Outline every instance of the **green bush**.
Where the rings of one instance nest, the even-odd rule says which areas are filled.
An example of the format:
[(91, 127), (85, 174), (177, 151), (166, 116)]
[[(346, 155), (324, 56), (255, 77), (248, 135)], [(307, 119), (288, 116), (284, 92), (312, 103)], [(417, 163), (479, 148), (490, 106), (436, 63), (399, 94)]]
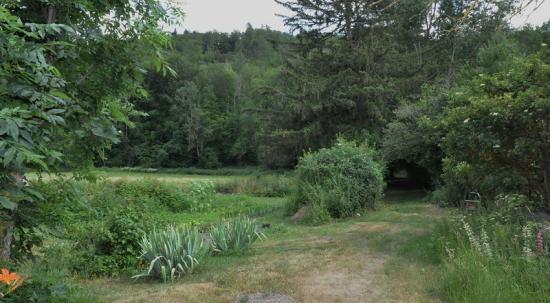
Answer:
[(516, 58), (501, 70), (475, 75), (462, 85), (456, 88), (450, 96), (449, 105), (441, 118), (437, 120), (445, 136), (441, 144), (445, 154), (444, 173), (445, 185), (457, 187), (459, 200), (464, 193), (462, 187), (467, 187), (467, 192), (476, 189), (485, 197), (491, 200), (500, 194), (521, 193), (540, 203), (542, 207), (550, 208), (550, 171), (548, 161), (548, 143), (550, 139), (550, 103), (548, 99), (548, 91), (550, 87), (550, 53), (545, 45), (541, 52), (525, 58)]
[(244, 216), (240, 216), (229, 220), (223, 221), (212, 226), (210, 232), (210, 236), (214, 252), (221, 253), (243, 252), (249, 249), (252, 244), (257, 240), (265, 236), (262, 233), (258, 231), (258, 226), (254, 220)]
[(315, 203), (317, 204), (313, 204), (307, 209), (305, 219), (304, 217), (303, 223), (311, 225), (317, 225), (322, 224), (327, 222), (331, 220), (330, 214), (327, 209), (322, 203)]
[(75, 224), (67, 227), (67, 232), (73, 244), (72, 248), (75, 252), (72, 261), (71, 269), (80, 274), (86, 276), (115, 276), (124, 271), (130, 268), (134, 268), (138, 263), (140, 254), (140, 247), (139, 243), (147, 227), (147, 215), (142, 211), (137, 210), (131, 207), (124, 207), (113, 211), (111, 215), (100, 220), (84, 221), (79, 224)]
[(144, 235), (140, 243), (142, 253), (142, 257), (149, 265), (147, 272), (133, 277), (135, 278), (148, 277), (157, 278), (161, 278), (164, 282), (173, 281), (182, 276), (192, 272), (202, 259), (208, 253), (208, 247), (203, 241), (203, 239), (197, 228), (193, 228), (186, 226), (170, 226), (163, 230), (154, 230), (148, 234)]
[(128, 268), (136, 265), (140, 250), (139, 242), (144, 234), (146, 226), (144, 223), (145, 219), (145, 215), (129, 207), (122, 209), (107, 221), (107, 232), (102, 236), (102, 240), (97, 245), (97, 250), (100, 255), (112, 256), (118, 269)]
[(382, 198), (384, 186), (383, 175), (383, 166), (376, 158), (372, 150), (363, 146), (358, 146), (354, 143), (339, 140), (337, 144), (331, 148), (320, 150), (314, 153), (308, 153), (302, 157), (296, 169), (297, 187), (291, 202), (291, 210), (296, 211), (301, 207), (314, 205), (321, 206), (327, 210), (331, 217), (341, 218), (351, 216), (366, 208), (373, 209), (376, 202)]

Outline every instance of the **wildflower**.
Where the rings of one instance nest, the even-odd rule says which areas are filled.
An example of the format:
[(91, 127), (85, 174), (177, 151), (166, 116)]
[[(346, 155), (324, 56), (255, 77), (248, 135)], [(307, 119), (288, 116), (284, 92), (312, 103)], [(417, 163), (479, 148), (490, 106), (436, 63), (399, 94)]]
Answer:
[(22, 276), (21, 278), (17, 273), (13, 272), (10, 273), (10, 271), (8, 269), (4, 268), (1, 271), (0, 278), (0, 282), (1, 282), (7, 285), (11, 285), (15, 283), (17, 283), (22, 280)]
[(524, 241), (522, 250), (525, 258), (528, 258), (533, 256), (534, 254), (530, 247), (529, 246), (529, 242), (532, 236), (532, 233), (530, 227), (527, 225), (522, 228), (522, 233), (523, 241)]
[(481, 233), (481, 239), (483, 248), (483, 252), (486, 256), (491, 257), (493, 256), (491, 248), (489, 241), (489, 238), (485, 230), (485, 229), (482, 228)]
[(8, 294), (12, 292), (20, 286), (23, 282), (23, 278), (16, 273), (14, 272), (10, 272), (7, 268), (3, 268), (1, 271), (0, 276), (0, 282), (6, 285), (8, 290), (4, 293), (0, 291), (0, 298), (4, 297)]
[(466, 222), (464, 218), (461, 218), (464, 230), (465, 230), (470, 243), (478, 252), (482, 252), (482, 249), (478, 239), (474, 233), (470, 225)]
[(447, 254), (449, 258), (450, 259), (454, 259), (455, 254), (453, 249), (446, 246), (445, 245), (445, 249)]
[(468, 123), (470, 120), (470, 118), (468, 118), (464, 120), (464, 123)]

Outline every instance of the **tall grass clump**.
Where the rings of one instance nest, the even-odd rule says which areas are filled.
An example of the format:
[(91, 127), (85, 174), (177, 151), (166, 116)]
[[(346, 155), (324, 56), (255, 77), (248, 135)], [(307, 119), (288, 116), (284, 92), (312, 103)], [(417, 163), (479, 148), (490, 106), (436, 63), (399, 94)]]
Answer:
[(170, 226), (162, 230), (154, 230), (143, 237), (140, 243), (142, 253), (142, 257), (149, 265), (147, 272), (133, 277), (137, 278), (146, 277), (159, 278), (166, 282), (173, 281), (182, 276), (192, 272), (199, 264), (204, 256), (208, 253), (208, 247), (203, 241), (202, 236), (197, 229), (186, 226)]
[(210, 234), (211, 241), (214, 252), (223, 254), (226, 253), (237, 253), (247, 251), (254, 242), (259, 239), (266, 237), (258, 229), (258, 225), (254, 220), (244, 216), (240, 216), (229, 220), (225, 220), (216, 224), (211, 227)]
[(530, 220), (528, 216), (523, 216), (517, 208), (510, 208), (516, 211), (515, 215), (498, 212), (466, 214), (455, 215), (453, 219), (442, 223), (436, 232), (439, 251), (443, 261), (443, 266), (441, 291), (449, 302), (547, 302), (550, 297), (550, 228), (543, 223)]
[(313, 153), (307, 153), (300, 160), (296, 170), (297, 185), (291, 200), (290, 210), (294, 212), (305, 206), (309, 209), (306, 218), (315, 211), (316, 217), (323, 218), (331, 217), (336, 218), (349, 217), (365, 209), (373, 209), (377, 201), (382, 198), (384, 186), (382, 162), (378, 161), (373, 150), (365, 146), (359, 146), (355, 143), (339, 140), (337, 144), (330, 148), (325, 148)]

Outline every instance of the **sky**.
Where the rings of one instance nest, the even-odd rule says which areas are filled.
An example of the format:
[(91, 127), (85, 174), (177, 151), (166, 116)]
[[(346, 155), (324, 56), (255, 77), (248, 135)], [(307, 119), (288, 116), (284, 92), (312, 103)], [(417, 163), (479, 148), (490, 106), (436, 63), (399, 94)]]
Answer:
[[(256, 28), (266, 25), (273, 29), (281, 31), (288, 31), (278, 14), (289, 15), (288, 11), (273, 0), (183, 0), (183, 9), (186, 16), (183, 24), (177, 31), (185, 29), (192, 31), (203, 32), (214, 30), (221, 32), (245, 31), (247, 22)], [(531, 10), (527, 10), (525, 14), (516, 17), (512, 19), (513, 26), (521, 26), (527, 23), (535, 25), (540, 25), (550, 19), (550, 0), (546, 0), (539, 9), (531, 13)]]

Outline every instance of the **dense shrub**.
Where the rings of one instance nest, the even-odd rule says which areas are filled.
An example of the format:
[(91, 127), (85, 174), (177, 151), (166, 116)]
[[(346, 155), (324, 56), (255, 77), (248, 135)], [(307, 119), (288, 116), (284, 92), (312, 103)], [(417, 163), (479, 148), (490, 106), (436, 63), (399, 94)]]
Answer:
[(143, 211), (139, 211), (131, 207), (124, 207), (114, 211), (107, 217), (100, 220), (85, 221), (77, 225), (72, 225), (67, 227), (68, 237), (73, 243), (71, 249), (74, 250), (73, 262), (71, 266), (72, 270), (82, 275), (91, 276), (103, 275), (108, 276), (113, 276), (137, 265), (140, 252), (139, 242), (148, 226), (148, 216)]
[(215, 194), (213, 183), (197, 182), (182, 186), (164, 183), (151, 179), (134, 181), (119, 180), (112, 182), (106, 181), (94, 183), (84, 182), (44, 182), (39, 185), (44, 195), (44, 202), (40, 203), (36, 219), (49, 233), (50, 242), (69, 241), (64, 247), (73, 251), (68, 259), (67, 269), (84, 276), (114, 276), (135, 268), (138, 263), (141, 252), (139, 243), (145, 231), (150, 228), (149, 214), (156, 212), (177, 211), (201, 211), (209, 209)]
[(450, 103), (440, 124), (445, 134), (442, 144), (446, 159), (444, 163), (444, 181), (450, 187), (449, 193), (458, 192), (457, 199), (464, 194), (463, 188), (476, 189), (483, 195), (491, 200), (499, 194), (514, 193), (522, 193), (537, 201), (544, 201), (546, 207), (550, 207), (550, 161), (548, 150), (550, 139), (550, 103), (547, 92), (550, 88), (550, 53), (545, 46), (543, 51), (526, 58), (516, 58), (501, 71), (482, 73), (473, 77), (463, 85), (456, 88), (450, 99)]
[(320, 150), (314, 153), (308, 153), (302, 157), (296, 169), (297, 187), (292, 200), (291, 208), (295, 211), (301, 207), (316, 205), (326, 209), (331, 217), (345, 217), (353, 215), (366, 208), (374, 208), (377, 201), (382, 198), (384, 185), (383, 176), (383, 166), (376, 158), (373, 151), (364, 146), (358, 146), (354, 143), (340, 140), (334, 147)]
[(212, 226), (210, 232), (210, 237), (214, 251), (218, 253), (241, 252), (248, 250), (253, 243), (264, 236), (261, 232), (258, 231), (258, 226), (255, 221), (247, 217), (242, 216), (218, 223)]
[(185, 226), (171, 226), (163, 230), (154, 230), (148, 234), (144, 235), (140, 243), (142, 253), (142, 257), (149, 265), (147, 272), (134, 277), (137, 278), (144, 277), (161, 278), (164, 282), (173, 281), (186, 274), (191, 273), (208, 251), (208, 247), (203, 241), (202, 235), (199, 233), (198, 229)]

